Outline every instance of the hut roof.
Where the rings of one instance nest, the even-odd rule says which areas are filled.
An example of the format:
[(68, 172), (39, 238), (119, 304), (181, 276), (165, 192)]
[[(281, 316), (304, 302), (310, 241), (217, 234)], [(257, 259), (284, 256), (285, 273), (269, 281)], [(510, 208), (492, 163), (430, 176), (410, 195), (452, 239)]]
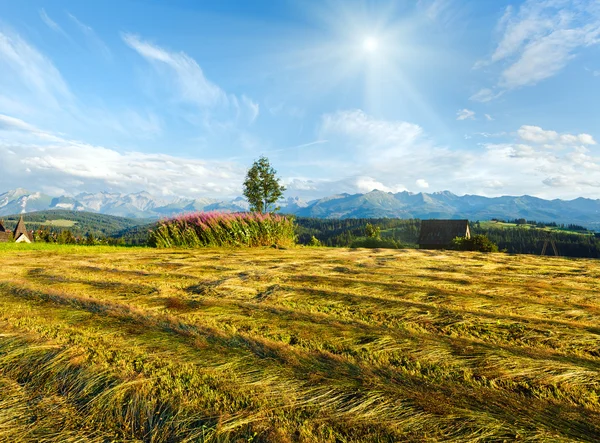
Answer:
[(30, 234), (27, 232), (23, 218), (23, 216), (20, 216), (20, 218), (14, 231), (13, 235), (15, 240), (16, 240), (23, 234), (30, 240), (32, 240)]
[(423, 220), (421, 223), (421, 228), (419, 240), (419, 245), (450, 245), (455, 237), (464, 237), (469, 235), (469, 225), (468, 220)]

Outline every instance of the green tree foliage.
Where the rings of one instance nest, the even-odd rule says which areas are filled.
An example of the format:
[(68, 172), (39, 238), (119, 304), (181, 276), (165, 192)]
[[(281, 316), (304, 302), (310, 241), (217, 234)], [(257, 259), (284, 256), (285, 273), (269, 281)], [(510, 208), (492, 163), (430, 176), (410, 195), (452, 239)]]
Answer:
[(308, 246), (314, 247), (318, 247), (322, 246), (322, 244), (320, 240), (318, 239), (313, 235), (310, 240), (308, 244)]
[[(545, 230), (520, 227), (512, 228), (498, 228), (494, 227), (480, 228), (471, 229), (473, 234), (484, 234), (492, 241), (498, 245), (501, 250), (505, 250), (509, 253), (520, 254), (531, 254), (540, 255), (545, 241), (550, 238), (554, 240), (558, 250), (559, 255), (567, 257), (600, 258), (600, 237), (592, 233), (582, 232), (584, 233), (563, 232), (557, 231), (549, 232)], [(562, 225), (544, 223), (543, 225), (562, 229)], [(534, 225), (543, 224), (530, 221), (529, 224)]]
[(91, 246), (98, 244), (93, 234), (92, 233), (88, 233), (86, 237), (85, 244)]
[(381, 235), (381, 228), (378, 226), (374, 226), (370, 223), (367, 223), (365, 229), (365, 236), (369, 238), (380, 239)]
[(244, 184), (244, 189), (243, 193), (250, 203), (250, 207), (253, 212), (267, 213), (271, 210), (276, 211), (280, 209), (277, 207), (273, 208), (273, 205), (282, 197), (285, 187), (280, 184), (280, 179), (276, 177), (276, 171), (270, 164), (266, 157), (262, 156), (256, 160), (248, 171)]
[[(384, 241), (393, 241), (394, 247), (404, 247), (417, 244), (421, 221), (413, 219), (394, 219), (390, 218), (380, 219), (324, 219), (296, 217), (296, 230), (299, 244), (309, 245), (313, 236), (319, 240), (323, 246), (334, 247), (369, 247), (377, 242), (370, 241), (365, 243), (365, 227), (367, 223), (371, 224), (374, 228), (380, 232), (380, 238)], [(374, 247), (388, 247), (380, 243)]]
[(458, 237), (453, 240), (453, 248), (457, 250), (468, 251), (491, 252), (498, 252), (498, 246), (494, 243), (486, 236), (481, 234), (477, 234), (469, 238), (462, 237)]

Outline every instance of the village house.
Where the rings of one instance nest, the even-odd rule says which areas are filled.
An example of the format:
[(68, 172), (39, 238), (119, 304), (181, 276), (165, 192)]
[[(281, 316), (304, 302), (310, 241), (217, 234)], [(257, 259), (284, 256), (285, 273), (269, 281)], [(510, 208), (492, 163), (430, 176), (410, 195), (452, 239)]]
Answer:
[(4, 220), (0, 220), (0, 242), (8, 242), (10, 238), (10, 231), (7, 231), (4, 226), (3, 221)]
[[(13, 233), (12, 237), (16, 243), (21, 243), (23, 242), (28, 243), (32, 243), (34, 239), (33, 232), (27, 232), (24, 221), (21, 215)], [(4, 227), (3, 221), (0, 221), (0, 242), (8, 242), (11, 237), (11, 232)]]
[(444, 249), (449, 248), (456, 237), (461, 237), (470, 238), (471, 236), (468, 220), (423, 220), (421, 223), (421, 229), (419, 239), (419, 247), (422, 249)]

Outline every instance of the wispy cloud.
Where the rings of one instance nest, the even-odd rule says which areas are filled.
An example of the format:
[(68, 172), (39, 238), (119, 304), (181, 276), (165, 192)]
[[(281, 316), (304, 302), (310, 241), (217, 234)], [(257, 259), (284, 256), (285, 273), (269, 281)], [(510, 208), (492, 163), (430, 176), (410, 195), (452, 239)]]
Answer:
[(20, 119), (6, 115), (0, 114), (0, 131), (5, 131), (9, 132), (13, 131), (33, 136), (38, 139), (49, 141), (64, 141), (61, 137), (49, 132), (41, 130), (34, 126)]
[(462, 8), (457, 5), (457, 0), (417, 0), (417, 6), (429, 20), (440, 23), (445, 26), (449, 26), (458, 20), (462, 14)]
[(469, 99), (473, 101), (483, 102), (483, 103), (491, 101), (503, 95), (505, 91), (499, 90), (501, 91), (495, 91), (491, 89), (487, 88), (483, 88), (476, 93), (472, 95)]
[(77, 17), (70, 13), (66, 13), (69, 17), (86, 37), (90, 45), (100, 52), (107, 60), (112, 60), (112, 53), (108, 47), (100, 37), (96, 33), (93, 28), (87, 25), (80, 21)]
[(457, 112), (457, 117), (456, 119), (460, 121), (469, 119), (474, 120), (475, 118), (475, 112), (468, 109), (462, 109)]
[(545, 79), (555, 76), (584, 48), (600, 43), (600, 9), (596, 0), (526, 0), (517, 11), (509, 6), (497, 27), (502, 36), (496, 48), (489, 59), (478, 62), (476, 68), (502, 63), (503, 68), (496, 85), (499, 90), (495, 92), (490, 89), (484, 89), (470, 98), (477, 101), (489, 101), (499, 96), (503, 91), (536, 84)]
[(175, 97), (179, 102), (192, 104), (203, 110), (212, 109), (226, 109), (233, 113), (238, 120), (244, 120), (248, 123), (252, 123), (259, 116), (259, 105), (245, 95), (238, 97), (232, 94), (228, 94), (205, 76), (201, 67), (194, 59), (183, 52), (172, 52), (146, 41), (141, 40), (138, 36), (131, 34), (123, 34), (122, 37), (125, 43), (150, 63), (155, 69), (170, 85)]
[(68, 36), (61, 26), (59, 25), (49, 17), (44, 9), (43, 8), (39, 10), (40, 17), (45, 24), (52, 30), (68, 38)]
[(18, 35), (0, 30), (0, 71), (6, 75), (0, 75), (0, 110), (35, 121), (42, 121), (64, 130), (68, 128), (85, 128), (86, 132), (96, 131), (106, 133), (116, 134), (135, 139), (148, 139), (160, 134), (162, 130), (162, 121), (153, 111), (144, 109), (135, 109), (126, 105), (111, 109), (90, 105), (77, 99), (52, 61)]
[(22, 102), (34, 96), (36, 106), (57, 109), (68, 107), (73, 100), (73, 96), (62, 76), (51, 61), (18, 35), (0, 31), (0, 66), (3, 72), (13, 74), (0, 76), (0, 86), (8, 98)]

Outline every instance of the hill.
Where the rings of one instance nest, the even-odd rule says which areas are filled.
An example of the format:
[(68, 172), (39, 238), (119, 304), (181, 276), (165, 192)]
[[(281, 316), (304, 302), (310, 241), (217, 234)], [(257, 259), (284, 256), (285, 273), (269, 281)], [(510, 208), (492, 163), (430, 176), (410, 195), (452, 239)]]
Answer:
[(596, 441), (600, 431), (600, 328), (600, 303), (596, 295), (600, 266), (598, 261), (407, 250), (389, 251), (316, 248), (233, 250), (163, 250), (4, 244), (0, 250), (0, 441), (202, 441), (305, 442), (458, 441)]
[[(25, 218), (26, 227), (30, 230), (36, 230), (42, 227), (46, 227), (57, 230), (66, 229), (70, 230), (75, 236), (83, 236), (90, 233), (96, 236), (118, 236), (123, 232), (145, 224), (149, 223), (149, 220), (143, 219), (136, 219), (93, 213), (80, 211), (60, 210), (48, 210), (28, 213)], [(5, 224), (8, 229), (13, 229), (21, 215), (19, 214), (14, 214), (3, 217)]]

